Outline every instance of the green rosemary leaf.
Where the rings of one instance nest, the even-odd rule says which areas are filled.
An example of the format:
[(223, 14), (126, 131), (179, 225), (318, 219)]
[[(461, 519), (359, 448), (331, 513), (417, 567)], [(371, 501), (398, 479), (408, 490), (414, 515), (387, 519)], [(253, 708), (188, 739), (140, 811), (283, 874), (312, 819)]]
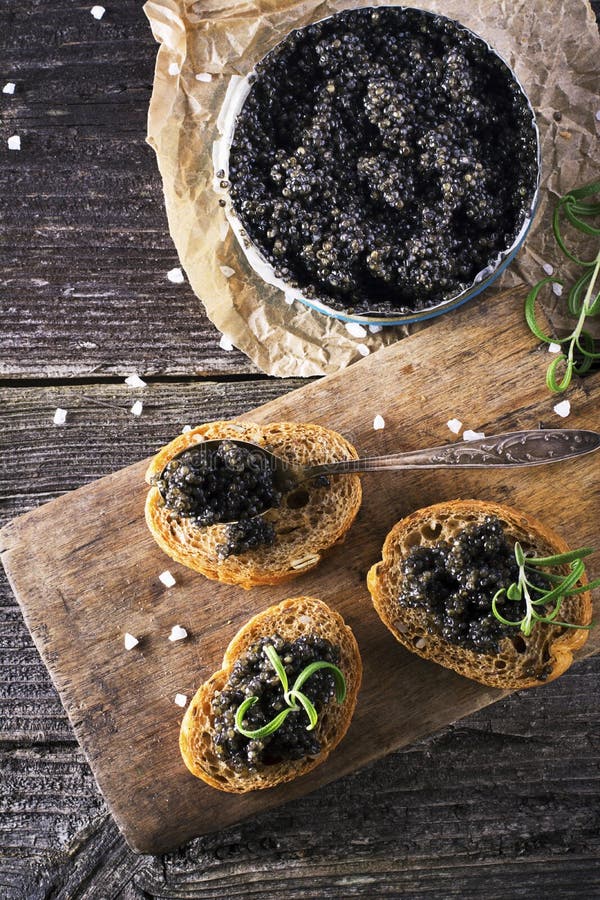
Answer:
[(296, 699), (301, 703), (309, 718), (309, 724), (306, 730), (313, 730), (317, 723), (318, 719), (318, 715), (314, 706), (308, 697), (303, 693), (297, 690), (292, 689), (289, 693), (291, 697)]
[(252, 730), (245, 729), (242, 724), (245, 714), (251, 706), (258, 702), (259, 697), (249, 697), (239, 707), (235, 716), (235, 727), (238, 732), (249, 739), (259, 739), (270, 735), (279, 729), (287, 717), (290, 712), (294, 711), (292, 707), (286, 708), (267, 724), (258, 729)]
[(578, 548), (578, 549), (545, 557), (534, 557), (530, 556), (526, 557), (526, 565), (536, 567), (549, 567), (561, 565), (585, 558), (595, 551), (591, 548)]
[(554, 339), (546, 335), (539, 326), (535, 314), (535, 305), (540, 289), (545, 285), (553, 281), (551, 277), (543, 279), (536, 284), (529, 293), (525, 302), (525, 315), (528, 326), (533, 333), (538, 339), (548, 343), (552, 343)]
[[(546, 384), (549, 390), (555, 393), (559, 393), (563, 392), (567, 389), (571, 382), (574, 365), (573, 361), (567, 358), (564, 354), (560, 354), (549, 366), (546, 375)], [(562, 362), (566, 363), (565, 372), (561, 381), (559, 383), (556, 379), (556, 371), (558, 367)]]
[(299, 675), (293, 686), (292, 691), (297, 691), (312, 674), (321, 669), (327, 668), (332, 672), (335, 682), (336, 698), (338, 703), (342, 703), (346, 695), (346, 684), (344, 676), (340, 669), (332, 663), (321, 661), (310, 663)]
[(592, 276), (592, 269), (587, 269), (579, 279), (575, 283), (569, 293), (567, 301), (567, 307), (570, 314), (577, 317), (580, 314), (583, 302), (583, 294)]
[(521, 620), (517, 621), (512, 621), (505, 618), (498, 612), (497, 605), (498, 600), (503, 592), (504, 593), (505, 589), (501, 588), (495, 595), (492, 600), (492, 610), (495, 617), (502, 623), (506, 625), (511, 626), (517, 627), (521, 625)]
[(288, 690), (288, 683), (287, 674), (279, 656), (272, 645), (267, 645), (264, 649), (265, 654), (274, 667), (283, 687), (284, 695)]

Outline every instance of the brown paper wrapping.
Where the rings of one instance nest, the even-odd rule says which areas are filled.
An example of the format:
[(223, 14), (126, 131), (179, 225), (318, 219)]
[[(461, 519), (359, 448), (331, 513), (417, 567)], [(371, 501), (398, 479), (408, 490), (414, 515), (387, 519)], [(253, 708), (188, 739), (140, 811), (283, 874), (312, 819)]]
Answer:
[[(248, 74), (259, 59), (291, 30), (341, 10), (366, 5), (352, 0), (289, 0), (148, 0), (144, 7), (159, 47), (148, 121), (148, 141), (155, 150), (162, 177), (170, 232), (191, 285), (215, 325), (265, 373), (280, 376), (312, 376), (330, 373), (358, 359), (368, 346), (370, 352), (407, 334), (407, 327), (389, 327), (364, 337), (351, 337), (344, 324), (295, 302), (286, 305), (282, 291), (263, 282), (248, 263), (230, 228), (213, 187), (212, 146), (218, 136), (217, 119), (231, 76)], [(523, 249), (495, 286), (508, 287), (523, 281), (530, 285), (543, 276), (541, 265), (548, 262), (558, 270), (564, 260), (553, 239), (550, 223), (555, 198), (568, 189), (598, 176), (597, 122), (600, 38), (588, 0), (424, 0), (414, 5), (456, 19), (488, 41), (513, 69), (525, 88), (536, 113), (542, 144), (542, 185), (538, 212)], [(561, 324), (564, 304), (551, 296), (548, 314), (554, 327)], [(221, 270), (222, 265), (235, 271), (229, 278)]]

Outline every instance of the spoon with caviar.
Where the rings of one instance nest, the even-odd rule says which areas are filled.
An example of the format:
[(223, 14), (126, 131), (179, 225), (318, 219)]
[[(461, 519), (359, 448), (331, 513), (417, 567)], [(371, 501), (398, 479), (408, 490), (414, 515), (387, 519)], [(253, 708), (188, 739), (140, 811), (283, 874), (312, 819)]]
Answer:
[(445, 468), (506, 468), (532, 466), (562, 461), (600, 449), (600, 433), (591, 430), (571, 429), (540, 429), (512, 432), (431, 448), (381, 456), (342, 460), (307, 466), (292, 463), (256, 443), (232, 439), (207, 440), (187, 448), (169, 461), (155, 482), (167, 506), (180, 516), (194, 518), (197, 524), (202, 526), (248, 520), (280, 505), (285, 494), (289, 505), (295, 491), (309, 480), (318, 479), (327, 486), (327, 476), (386, 470)]

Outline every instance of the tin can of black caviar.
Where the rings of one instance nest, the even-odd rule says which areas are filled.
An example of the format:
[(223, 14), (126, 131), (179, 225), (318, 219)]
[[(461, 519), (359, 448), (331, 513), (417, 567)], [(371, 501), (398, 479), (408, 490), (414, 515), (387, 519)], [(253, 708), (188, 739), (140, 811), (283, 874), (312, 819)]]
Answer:
[(232, 77), (217, 124), (221, 137), (213, 146), (214, 182), (230, 224), (251, 267), (265, 282), (280, 289), (285, 302), (299, 301), (320, 312), (348, 322), (377, 325), (406, 324), (430, 318), (455, 308), (486, 289), (515, 258), (531, 225), (537, 204), (541, 171), (539, 135), (533, 109), (515, 73), (488, 43), (455, 21), (421, 10), (396, 6), (350, 9), (291, 32), (258, 63), (248, 77)]

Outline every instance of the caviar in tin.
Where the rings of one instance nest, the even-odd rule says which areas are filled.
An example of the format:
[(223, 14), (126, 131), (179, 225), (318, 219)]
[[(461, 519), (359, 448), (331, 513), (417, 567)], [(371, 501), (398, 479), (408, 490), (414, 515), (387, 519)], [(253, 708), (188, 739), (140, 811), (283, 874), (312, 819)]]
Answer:
[[(398, 601), (401, 606), (427, 609), (430, 629), (451, 643), (479, 652), (498, 652), (502, 638), (515, 635), (515, 629), (500, 622), (492, 612), (492, 600), (497, 592), (515, 582), (519, 575), (514, 553), (514, 543), (507, 540), (502, 525), (496, 517), (488, 516), (483, 523), (465, 526), (452, 543), (440, 541), (431, 546), (416, 547), (405, 558), (402, 565), (403, 581)], [(525, 615), (525, 601), (508, 601), (509, 618), (517, 619)], [(533, 572), (531, 580), (546, 586), (543, 576)], [(505, 601), (497, 601), (500, 612)]]
[[(321, 661), (339, 664), (339, 649), (317, 634), (310, 634), (289, 642), (276, 635), (262, 638), (237, 660), (222, 691), (216, 693), (212, 702), (212, 711), (214, 718), (214, 745), (217, 755), (238, 771), (253, 771), (260, 767), (318, 755), (321, 749), (317, 730), (307, 731), (307, 717), (302, 709), (290, 713), (276, 732), (261, 739), (248, 739), (235, 729), (236, 710), (247, 697), (256, 696), (260, 700), (246, 712), (245, 725), (249, 730), (257, 730), (267, 724), (286, 707), (281, 682), (264, 650), (267, 645), (273, 646), (282, 660), (290, 685), (311, 662)], [(313, 704), (318, 714), (335, 698), (335, 681), (331, 673), (324, 669), (316, 672), (303, 684), (302, 691)]]
[(409, 312), (430, 308), (468, 288), (481, 270), (497, 264), (498, 254), (510, 248), (530, 211), (537, 178), (537, 142), (530, 106), (507, 66), (478, 38), (454, 22), (414, 9), (390, 8), (350, 10), (292, 33), (258, 64), (255, 79), (237, 121), (230, 156), (231, 194), (235, 210), (249, 236), (285, 281), (340, 311)]

